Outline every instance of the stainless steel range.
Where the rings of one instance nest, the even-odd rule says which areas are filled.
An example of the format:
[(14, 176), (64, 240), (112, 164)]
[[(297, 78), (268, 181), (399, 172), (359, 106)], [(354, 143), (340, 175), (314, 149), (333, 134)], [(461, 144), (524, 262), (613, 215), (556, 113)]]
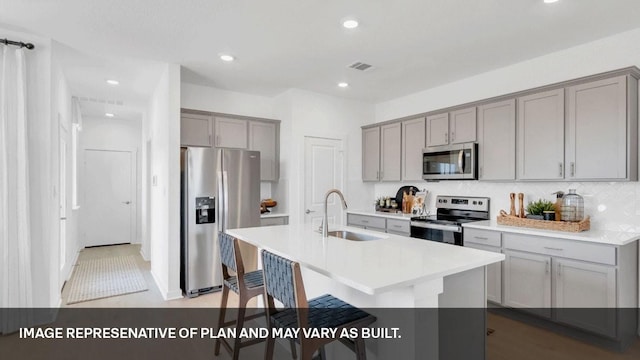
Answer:
[(410, 226), (411, 237), (428, 240), (463, 246), (463, 235), (462, 224), (467, 222), (485, 220), (489, 220), (489, 207), (490, 199), (486, 197), (436, 196), (436, 215), (420, 216), (411, 218), (411, 228)]

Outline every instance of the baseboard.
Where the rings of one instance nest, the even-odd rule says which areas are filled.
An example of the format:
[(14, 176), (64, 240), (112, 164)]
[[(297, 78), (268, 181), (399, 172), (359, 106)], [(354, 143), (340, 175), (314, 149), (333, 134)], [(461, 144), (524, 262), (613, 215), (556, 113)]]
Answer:
[(142, 257), (144, 261), (149, 262), (150, 260), (150, 259), (144, 250), (144, 248), (142, 245), (140, 248), (140, 254)]
[(183, 292), (179, 289), (170, 291), (166, 289), (164, 285), (159, 279), (156, 275), (152, 269), (150, 272), (154, 281), (160, 292), (164, 300), (167, 301), (179, 299), (183, 298), (182, 293)]

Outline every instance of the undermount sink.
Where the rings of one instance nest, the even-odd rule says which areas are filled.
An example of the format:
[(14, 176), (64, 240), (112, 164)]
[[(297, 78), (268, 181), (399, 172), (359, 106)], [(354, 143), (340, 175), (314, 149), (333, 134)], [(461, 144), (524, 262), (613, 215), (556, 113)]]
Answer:
[(343, 230), (338, 230), (336, 231), (329, 231), (327, 236), (331, 236), (344, 239), (355, 241), (361, 241), (376, 240), (383, 238), (367, 234), (359, 233)]

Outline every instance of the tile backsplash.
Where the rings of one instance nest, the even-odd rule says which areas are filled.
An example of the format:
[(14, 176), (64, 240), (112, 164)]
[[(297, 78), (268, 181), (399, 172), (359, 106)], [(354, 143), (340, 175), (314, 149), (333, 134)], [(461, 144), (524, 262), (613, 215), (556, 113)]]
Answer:
[(501, 209), (509, 211), (509, 193), (525, 193), (525, 207), (528, 202), (543, 198), (554, 202), (556, 197), (552, 193), (559, 190), (566, 192), (571, 188), (584, 198), (585, 214), (591, 216), (591, 228), (595, 229), (634, 232), (640, 232), (640, 183), (636, 182), (533, 182), (511, 183), (475, 181), (454, 181), (426, 182), (391, 183), (379, 183), (374, 186), (374, 198), (370, 199), (373, 208), (373, 199), (382, 196), (394, 196), (401, 185), (414, 185), (421, 189), (428, 189), (427, 206), (431, 213), (435, 211), (435, 195), (483, 196), (491, 198), (490, 208), (491, 218), (495, 219)]

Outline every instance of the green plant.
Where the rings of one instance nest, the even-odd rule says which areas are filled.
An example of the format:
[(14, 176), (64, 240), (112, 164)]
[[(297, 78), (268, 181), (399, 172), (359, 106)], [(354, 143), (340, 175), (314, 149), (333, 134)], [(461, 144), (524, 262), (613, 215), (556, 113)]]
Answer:
[(528, 204), (526, 209), (529, 214), (534, 215), (542, 215), (544, 211), (554, 211), (555, 207), (553, 202), (546, 200), (540, 199), (537, 201), (531, 202)]

